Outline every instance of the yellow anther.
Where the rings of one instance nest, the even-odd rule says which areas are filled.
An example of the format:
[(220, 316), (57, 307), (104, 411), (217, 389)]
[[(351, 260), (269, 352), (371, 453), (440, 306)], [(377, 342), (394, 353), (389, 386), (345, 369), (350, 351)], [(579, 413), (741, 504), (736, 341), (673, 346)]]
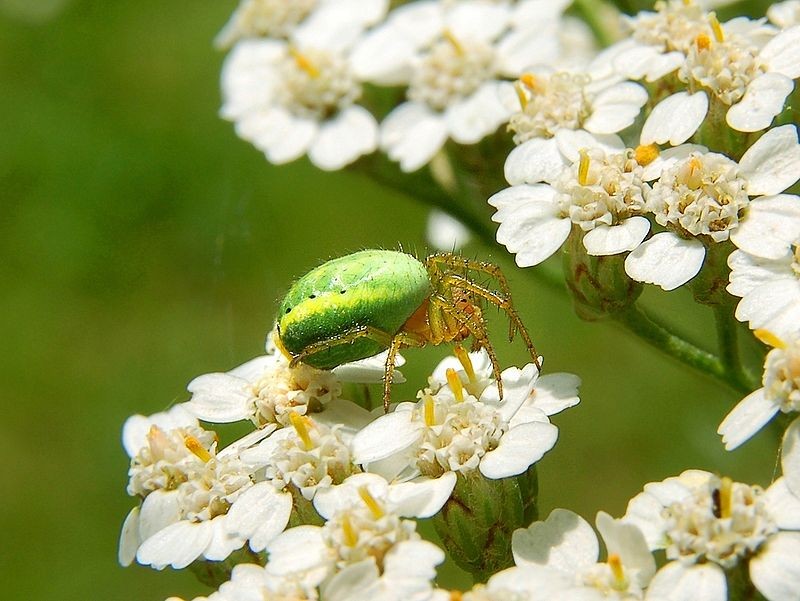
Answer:
[(645, 166), (651, 163), (659, 156), (660, 152), (659, 148), (657, 144), (652, 143), (650, 144), (637, 146), (634, 152), (634, 157), (637, 163), (642, 166)]
[(435, 425), (435, 406), (433, 398), (430, 394), (425, 394), (423, 402), (424, 412), (424, 418), (426, 426), (430, 427)]
[(580, 185), (584, 186), (588, 184), (588, 179), (590, 163), (590, 158), (587, 149), (582, 149), (579, 151), (580, 159), (578, 170), (578, 181)]
[(456, 345), (454, 352), (455, 355), (461, 364), (470, 382), (477, 382), (477, 377), (472, 363), (468, 353), (461, 345)]
[(628, 582), (626, 577), (624, 571), (621, 559), (618, 554), (613, 553), (608, 556), (607, 562), (614, 578), (614, 588), (618, 590), (626, 590), (628, 587)]
[(725, 42), (725, 36), (724, 31), (715, 13), (711, 12), (708, 16), (708, 21), (714, 35), (715, 40), (719, 43)]
[(366, 486), (362, 486), (358, 488), (358, 494), (370, 511), (374, 519), (379, 519), (385, 516), (385, 511), (381, 505), (371, 494)]
[(524, 112), (528, 104), (528, 100), (527, 93), (524, 88), (523, 84), (519, 81), (514, 83), (514, 88), (516, 92), (521, 108)]
[(446, 377), (449, 385), (454, 394), (456, 402), (463, 402), (464, 398), (463, 385), (456, 371), (449, 367), (446, 371)]
[(695, 45), (699, 51), (705, 51), (710, 49), (711, 45), (711, 39), (706, 33), (700, 33), (695, 39)]
[(785, 349), (787, 346), (786, 342), (784, 341), (776, 335), (769, 331), (764, 329), (756, 329), (753, 333), (760, 341), (773, 347), (774, 348)]
[(207, 449), (205, 449), (198, 439), (188, 434), (184, 439), (184, 443), (186, 448), (205, 463), (211, 460), (212, 456)]
[(463, 593), (460, 591), (456, 591), (454, 590), (449, 592), (449, 597), (450, 601), (462, 601), (463, 599)]
[(733, 481), (728, 477), (721, 478), (720, 495), (720, 518), (725, 519), (731, 517), (732, 513), (732, 489)]
[(347, 514), (345, 514), (342, 518), (341, 522), (344, 542), (348, 547), (355, 547), (358, 542), (358, 536)]
[(304, 55), (295, 49), (294, 48), (290, 48), (289, 52), (294, 59), (297, 66), (311, 78), (315, 78), (319, 77), (320, 73), (319, 69)]
[(519, 81), (527, 88), (532, 91), (537, 92), (541, 92), (542, 88), (541, 82), (539, 80), (534, 74), (528, 73), (524, 73), (519, 77)]
[(465, 54), (465, 50), (463, 46), (449, 29), (445, 29), (443, 33), (443, 37), (450, 43), (455, 51), (459, 56), (463, 56)]
[(300, 415), (296, 412), (292, 411), (289, 415), (292, 425), (303, 443), (306, 450), (311, 450), (314, 446), (312, 439), (311, 439), (307, 424), (308, 418)]

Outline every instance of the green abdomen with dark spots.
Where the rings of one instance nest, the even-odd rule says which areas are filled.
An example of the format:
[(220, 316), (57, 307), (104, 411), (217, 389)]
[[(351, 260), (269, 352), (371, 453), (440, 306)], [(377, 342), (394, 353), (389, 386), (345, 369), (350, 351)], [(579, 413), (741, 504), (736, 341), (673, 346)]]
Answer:
[[(282, 343), (291, 354), (297, 355), (312, 344), (330, 340), (347, 333), (360, 326), (370, 326), (385, 333), (390, 337), (397, 333), (405, 322), (431, 294), (431, 284), (425, 266), (411, 255), (394, 251), (366, 250), (329, 261), (306, 274), (293, 285), (280, 305), (278, 321)], [(370, 357), (385, 349), (386, 344), (367, 338), (358, 338), (350, 343), (331, 346), (303, 359), (306, 364), (323, 369), (330, 369), (344, 363)]]

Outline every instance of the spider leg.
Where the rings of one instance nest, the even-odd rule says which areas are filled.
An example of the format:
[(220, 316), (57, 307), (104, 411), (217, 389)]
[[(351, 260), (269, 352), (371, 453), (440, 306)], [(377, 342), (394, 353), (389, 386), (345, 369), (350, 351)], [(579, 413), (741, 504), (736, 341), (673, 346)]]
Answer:
[(371, 339), (379, 343), (388, 348), (392, 344), (393, 336), (389, 333), (369, 325), (356, 326), (345, 332), (327, 339), (312, 343), (303, 349), (300, 353), (293, 355), (290, 363), (290, 367), (294, 367), (308, 357), (313, 355), (319, 352), (333, 347), (351, 343), (358, 339), (363, 338)]
[(391, 386), (393, 381), (396, 363), (396, 357), (400, 348), (405, 347), (421, 347), (425, 345), (425, 340), (418, 336), (413, 334), (401, 331), (391, 339), (384, 367), (384, 385), (383, 398), (384, 412), (388, 414), (391, 391)]

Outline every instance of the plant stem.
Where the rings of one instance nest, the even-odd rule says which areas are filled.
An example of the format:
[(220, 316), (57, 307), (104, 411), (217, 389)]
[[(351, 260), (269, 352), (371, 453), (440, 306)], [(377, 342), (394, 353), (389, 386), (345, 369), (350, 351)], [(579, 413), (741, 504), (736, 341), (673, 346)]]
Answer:
[(616, 41), (614, 33), (610, 30), (604, 17), (611, 11), (619, 14), (616, 7), (601, 0), (575, 0), (574, 5), (580, 16), (589, 27), (601, 47), (605, 47), (609, 46)]
[(658, 323), (634, 304), (627, 308), (614, 314), (614, 318), (622, 325), (630, 331), (676, 359), (725, 383), (736, 390), (742, 392), (748, 392), (750, 388), (739, 381), (730, 378), (728, 370), (722, 360), (717, 356), (695, 346)]
[(743, 367), (739, 350), (737, 336), (737, 323), (733, 318), (731, 303), (720, 303), (712, 306), (714, 315), (717, 334), (718, 350), (720, 354), (720, 358), (730, 380), (736, 383), (736, 386), (746, 390), (753, 390), (759, 387), (759, 383)]

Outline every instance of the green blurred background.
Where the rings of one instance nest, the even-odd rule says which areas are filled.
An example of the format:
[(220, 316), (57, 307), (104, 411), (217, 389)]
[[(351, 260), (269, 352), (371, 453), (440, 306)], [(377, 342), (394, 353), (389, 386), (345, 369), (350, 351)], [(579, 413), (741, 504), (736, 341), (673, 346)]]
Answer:
[[(321, 174), (305, 161), (274, 168), (217, 117), (221, 56), (210, 43), (236, 3), (207, 0), (176, 1), (0, 0), (0, 320), (4, 418), (0, 423), (0, 460), (3, 470), (0, 559), (4, 599), (72, 599), (159, 600), (173, 593), (188, 597), (206, 590), (189, 574), (116, 564), (118, 528), (133, 502), (125, 494), (127, 458), (120, 445), (121, 424), (129, 414), (156, 412), (186, 398), (185, 384), (198, 374), (229, 369), (260, 353), (278, 299), (294, 277), (327, 258), (370, 247), (423, 249), (427, 208), (411, 198), (390, 193), (351, 173)], [(464, 252), (500, 263), (511, 279), (519, 309), (551, 371), (571, 371), (583, 377), (582, 405), (554, 419), (561, 429), (560, 443), (540, 464), (542, 515), (557, 506), (576, 510), (591, 520), (600, 508), (618, 516), (643, 484), (696, 466), (720, 471), (746, 481), (768, 483), (776, 461), (777, 437), (765, 434), (734, 453), (725, 453), (714, 430), (739, 395), (702, 375), (689, 371), (610, 324), (578, 321), (566, 295), (540, 287), (501, 250), (473, 243)], [(647, 291), (645, 299), (701, 344), (713, 339), (708, 310), (695, 308), (681, 291), (668, 296)], [(395, 394), (410, 396), (446, 349), (408, 350), (405, 372), (411, 383)], [(504, 362), (524, 361), (524, 350), (519, 343), (501, 352)]]

